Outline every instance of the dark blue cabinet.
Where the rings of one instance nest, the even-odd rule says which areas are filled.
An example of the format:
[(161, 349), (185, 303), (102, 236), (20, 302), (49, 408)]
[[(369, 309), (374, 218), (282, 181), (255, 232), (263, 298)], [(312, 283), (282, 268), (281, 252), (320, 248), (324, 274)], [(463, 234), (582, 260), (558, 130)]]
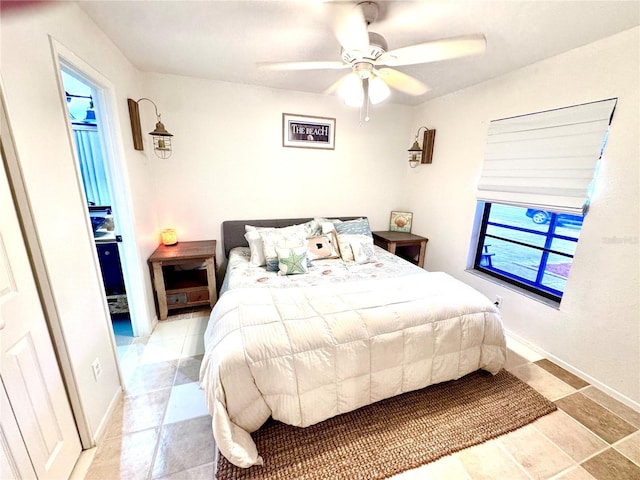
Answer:
[(126, 293), (124, 281), (117, 243), (114, 242), (110, 243), (97, 243), (97, 250), (105, 289), (107, 297), (115, 295), (122, 295)]

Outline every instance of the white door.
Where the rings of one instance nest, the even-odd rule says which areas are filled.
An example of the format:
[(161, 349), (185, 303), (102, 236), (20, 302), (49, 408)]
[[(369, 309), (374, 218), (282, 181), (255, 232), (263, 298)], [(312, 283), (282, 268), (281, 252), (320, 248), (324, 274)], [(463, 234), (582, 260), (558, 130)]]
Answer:
[[(24, 459), (20, 452), (24, 445), (38, 480), (68, 478), (80, 454), (81, 448), (79, 439), (41, 305), (5, 170), (4, 156), (13, 146), (10, 138), (2, 137), (0, 141), (2, 160), (0, 166), (0, 375), (15, 421), (12, 426), (11, 417), (3, 408), (0, 427), (0, 435), (13, 449), (3, 449), (2, 456), (15, 463), (18, 472), (25, 471)], [(20, 435), (16, 434), (15, 423), (20, 431)]]
[(5, 480), (27, 480), (36, 479), (36, 475), (31, 464), (26, 447), (23, 441), (3, 384), (0, 381), (0, 479)]

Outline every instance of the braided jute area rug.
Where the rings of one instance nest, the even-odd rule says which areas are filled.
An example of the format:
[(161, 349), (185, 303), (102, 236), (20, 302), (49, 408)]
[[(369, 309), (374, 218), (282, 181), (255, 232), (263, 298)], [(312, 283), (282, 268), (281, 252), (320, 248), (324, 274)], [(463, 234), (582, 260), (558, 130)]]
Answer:
[(305, 428), (294, 427), (270, 420), (252, 435), (264, 460), (264, 466), (256, 466), (246, 469), (236, 467), (220, 454), (215, 478), (223, 480), (242, 479), (294, 480), (364, 480), (383, 479), (430, 462), (452, 453), (512, 431), (556, 410), (555, 405), (533, 389), (505, 370), (494, 376), (482, 371), (474, 372), (460, 379), (430, 386), (420, 390), (393, 397)]

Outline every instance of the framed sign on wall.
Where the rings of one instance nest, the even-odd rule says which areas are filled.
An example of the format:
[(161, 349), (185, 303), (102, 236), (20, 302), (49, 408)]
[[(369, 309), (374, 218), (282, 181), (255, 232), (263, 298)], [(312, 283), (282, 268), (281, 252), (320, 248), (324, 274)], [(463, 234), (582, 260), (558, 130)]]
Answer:
[(328, 118), (312, 116), (283, 113), (283, 147), (309, 148), (322, 149), (335, 149), (335, 126), (336, 122), (335, 118)]

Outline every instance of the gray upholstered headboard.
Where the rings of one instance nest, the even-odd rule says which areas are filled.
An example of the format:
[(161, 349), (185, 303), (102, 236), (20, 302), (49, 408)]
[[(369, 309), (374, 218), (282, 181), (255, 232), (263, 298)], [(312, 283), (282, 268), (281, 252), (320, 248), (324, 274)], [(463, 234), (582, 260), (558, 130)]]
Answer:
[[(257, 220), (238, 220), (224, 221), (222, 224), (222, 235), (225, 257), (228, 258), (230, 250), (235, 247), (242, 246), (248, 247), (248, 243), (244, 237), (245, 231), (245, 225), (250, 225), (258, 227), (274, 227), (279, 228), (304, 223), (314, 218), (294, 218), (292, 219), (279, 219)], [(352, 216), (348, 217), (325, 217), (328, 218), (338, 218), (344, 221), (359, 218), (367, 218), (362, 216)]]

